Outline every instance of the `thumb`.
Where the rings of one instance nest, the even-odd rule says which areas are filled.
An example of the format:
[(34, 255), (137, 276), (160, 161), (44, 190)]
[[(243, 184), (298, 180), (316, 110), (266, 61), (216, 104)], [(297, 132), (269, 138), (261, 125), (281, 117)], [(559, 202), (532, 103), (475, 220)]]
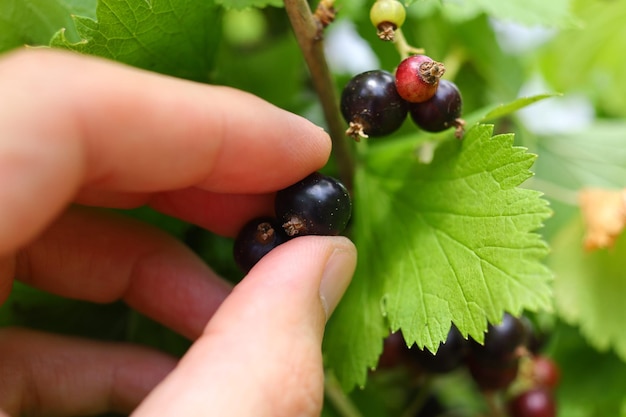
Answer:
[(247, 417), (252, 415), (263, 417), (320, 416), (323, 395), (323, 371), (321, 345), (324, 327), (327, 319), (343, 294), (353, 274), (356, 262), (356, 250), (348, 239), (339, 237), (305, 236), (294, 239), (276, 248), (261, 260), (227, 298), (206, 327), (205, 332), (193, 345), (174, 371), (152, 392), (136, 412), (135, 416), (200, 416)]

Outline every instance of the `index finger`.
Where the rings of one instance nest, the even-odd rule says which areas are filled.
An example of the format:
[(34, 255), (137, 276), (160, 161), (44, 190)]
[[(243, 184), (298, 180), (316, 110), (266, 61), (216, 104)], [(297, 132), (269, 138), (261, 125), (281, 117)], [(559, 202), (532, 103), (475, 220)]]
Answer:
[(49, 50), (31, 50), (11, 54), (0, 63), (0, 182), (0, 254), (15, 249), (15, 242), (24, 243), (61, 211), (80, 190), (134, 193), (149, 193), (173, 190), (194, 186), (213, 192), (236, 193), (260, 193), (274, 191), (291, 183), (324, 165), (330, 153), (330, 140), (323, 130), (300, 117), (280, 109), (250, 94), (224, 87), (208, 86), (158, 75), (97, 59)]

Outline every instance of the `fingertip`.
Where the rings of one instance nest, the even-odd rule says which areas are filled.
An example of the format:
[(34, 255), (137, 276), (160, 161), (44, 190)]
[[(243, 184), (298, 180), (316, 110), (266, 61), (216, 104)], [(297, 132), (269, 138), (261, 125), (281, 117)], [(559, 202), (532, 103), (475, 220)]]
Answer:
[(298, 145), (296, 149), (302, 151), (302, 157), (309, 159), (313, 169), (309, 172), (322, 168), (328, 161), (330, 157), (332, 149), (332, 141), (330, 135), (320, 126), (315, 124), (304, 117), (293, 113), (290, 114), (294, 124), (291, 128), (294, 133), (294, 137), (298, 138)]
[(348, 239), (344, 237), (337, 237), (333, 251), (326, 264), (324, 270), (320, 283), (320, 296), (326, 315), (327, 320), (331, 315), (341, 299), (350, 283), (356, 267), (357, 257), (357, 253), (355, 245)]
[[(356, 251), (353, 244), (345, 237), (306, 236), (296, 238), (276, 248), (258, 262), (224, 302), (209, 323), (203, 335), (192, 347), (176, 369), (142, 406), (138, 415), (148, 415), (159, 410), (166, 415), (198, 415), (198, 410), (212, 410), (215, 415), (319, 415), (323, 398), (323, 371), (321, 345), (325, 320), (349, 284), (356, 261)], [(172, 398), (180, 399), (176, 406), (168, 402)], [(245, 402), (240, 399), (239, 392), (246, 392)], [(285, 395), (284, 387), (289, 387), (289, 394)]]
[(278, 303), (282, 303), (281, 314), (297, 315), (301, 314), (304, 320), (308, 317), (312, 317), (320, 307), (324, 314), (324, 323), (332, 313), (349, 285), (356, 266), (357, 253), (354, 245), (348, 238), (341, 236), (303, 236), (291, 240), (275, 248), (257, 263), (248, 274), (240, 286), (250, 287), (249, 291), (266, 292), (265, 297), (275, 297)]
[[(223, 124), (219, 131), (229, 132), (216, 135), (222, 137), (219, 154), (209, 175), (199, 186), (204, 189), (220, 193), (265, 193), (275, 191), (290, 185), (324, 166), (330, 157), (332, 146), (330, 137), (323, 128), (303, 117), (285, 110), (249, 93), (231, 89), (227, 87), (212, 87), (215, 99), (225, 104), (220, 118)], [(242, 115), (234, 111), (239, 108), (257, 109)]]

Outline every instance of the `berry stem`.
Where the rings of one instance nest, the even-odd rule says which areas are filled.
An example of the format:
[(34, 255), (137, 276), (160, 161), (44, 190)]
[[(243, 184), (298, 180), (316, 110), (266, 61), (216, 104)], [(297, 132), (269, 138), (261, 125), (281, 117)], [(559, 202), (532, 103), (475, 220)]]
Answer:
[(444, 60), (446, 68), (446, 78), (451, 80), (455, 79), (457, 74), (461, 68), (463, 64), (467, 61), (467, 55), (465, 51), (460, 48), (453, 48), (453, 50), (446, 55)]
[[(322, 27), (312, 12), (306, 0), (284, 0), (285, 8), (298, 43), (310, 72), (311, 77), (323, 110), (325, 118), (333, 144), (333, 153), (336, 161), (340, 179), (348, 189), (352, 189), (353, 176), (355, 167), (352, 150), (352, 141), (345, 140), (345, 128), (342, 122), (338, 99), (332, 76), (328, 67), (323, 45)], [(326, 6), (330, 3), (326, 1)]]
[(402, 60), (408, 57), (413, 54), (422, 54), (425, 52), (424, 49), (411, 46), (407, 41), (401, 29), (399, 27), (397, 30), (396, 28), (393, 42)]
[(490, 391), (488, 392), (482, 392), (486, 403), (489, 410), (489, 417), (506, 417), (504, 414), (501, 403), (500, 404), (500, 399), (497, 392)]
[(429, 397), (432, 391), (433, 381), (433, 375), (428, 375), (425, 380), (419, 388), (414, 398), (404, 410), (400, 417), (412, 417), (418, 415), (420, 410), (422, 409)]
[(336, 378), (332, 372), (326, 372), (325, 380), (324, 382), (325, 394), (327, 398), (341, 417), (362, 417), (362, 415), (355, 405), (345, 394)]

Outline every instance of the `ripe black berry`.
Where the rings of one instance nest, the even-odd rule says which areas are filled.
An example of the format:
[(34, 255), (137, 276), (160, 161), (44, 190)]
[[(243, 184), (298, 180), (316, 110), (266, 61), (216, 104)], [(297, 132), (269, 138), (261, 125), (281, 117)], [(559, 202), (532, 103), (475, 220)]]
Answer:
[(245, 224), (238, 234), (234, 242), (233, 254), (236, 263), (242, 271), (247, 273), (260, 259), (276, 247), (289, 239), (279, 223), (275, 218), (269, 217), (260, 217), (252, 220)]
[(305, 235), (338, 235), (345, 229), (350, 218), (352, 206), (351, 199), (347, 190), (343, 184), (334, 178), (315, 172), (302, 180), (278, 192), (275, 201), (275, 210), (278, 218), (288, 236)]
[(496, 325), (489, 325), (485, 335), (484, 344), (482, 345), (474, 341), (470, 344), (472, 357), (481, 362), (487, 363), (494, 367), (505, 366), (512, 361), (519, 358), (519, 354), (518, 349), (526, 344), (527, 338), (527, 328), (521, 320), (505, 312), (502, 322)]
[(458, 87), (452, 82), (448, 80), (442, 79), (439, 83), (437, 90), (434, 96), (426, 101), (419, 103), (411, 103), (409, 110), (411, 117), (417, 126), (426, 131), (433, 132), (438, 132), (454, 126), (460, 131), (464, 125), (460, 118), (462, 110), (462, 98)]
[(440, 344), (436, 353), (434, 354), (427, 350), (418, 349), (416, 346), (412, 347), (410, 351), (411, 356), (420, 366), (424, 371), (432, 373), (448, 373), (459, 367), (464, 362), (467, 351), (467, 341), (453, 324), (448, 334), (446, 341)]
[(406, 118), (408, 107), (407, 103), (400, 97), (396, 89), (394, 76), (389, 72), (382, 70), (374, 70), (355, 75), (346, 85), (342, 93), (340, 106), (343, 117), (350, 126), (346, 133), (358, 140), (361, 137), (378, 137), (387, 135), (398, 129)]
[(473, 380), (482, 391), (494, 391), (503, 390), (510, 386), (517, 377), (519, 369), (519, 360), (510, 361), (504, 364), (495, 364), (481, 361), (477, 361), (474, 357), (470, 355), (467, 361), (467, 367)]
[(383, 346), (383, 350), (379, 359), (377, 367), (379, 369), (386, 369), (395, 368), (404, 365), (409, 356), (409, 349), (401, 332), (400, 331), (392, 333), (384, 339)]

